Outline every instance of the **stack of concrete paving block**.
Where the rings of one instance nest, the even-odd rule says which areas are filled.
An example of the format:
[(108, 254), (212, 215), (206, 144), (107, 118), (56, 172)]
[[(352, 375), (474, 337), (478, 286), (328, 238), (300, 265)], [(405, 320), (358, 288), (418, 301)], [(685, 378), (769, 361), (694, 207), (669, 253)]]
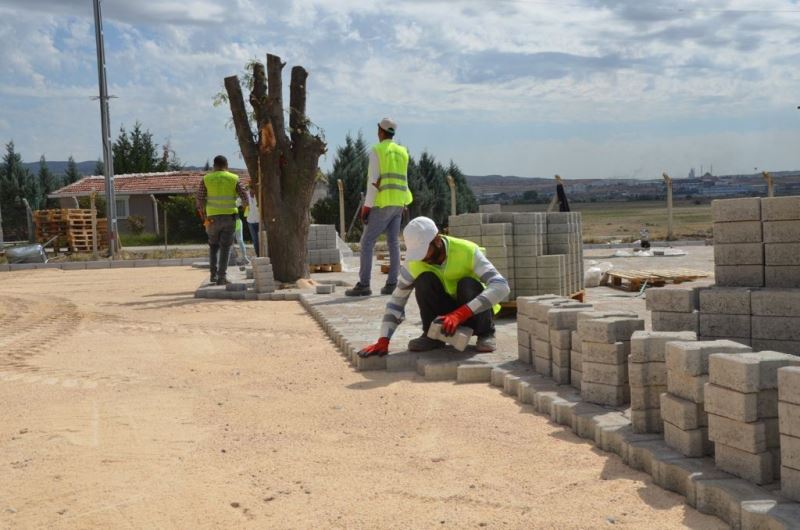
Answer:
[(778, 369), (785, 366), (800, 365), (800, 358), (787, 354), (775, 352), (736, 354), (713, 354), (709, 360), (709, 381), (705, 386), (705, 410), (708, 415), (708, 426), (709, 439), (715, 443), (715, 462), (718, 468), (758, 484), (769, 484), (778, 479), (780, 474), (780, 442), (778, 418)]
[(761, 199), (756, 198), (712, 200), (712, 212), (715, 253), (715, 276), (717, 286), (736, 287), (760, 287), (764, 285), (764, 253), (761, 214)]
[(754, 350), (768, 350), (800, 355), (800, 289), (765, 289), (751, 291), (751, 327), (752, 345)]
[(751, 352), (750, 347), (728, 340), (714, 341), (675, 341), (667, 343), (665, 347), (665, 357), (667, 372), (667, 392), (661, 395), (660, 402), (665, 442), (672, 448), (688, 457), (698, 457), (713, 454), (713, 447), (708, 438), (707, 416), (704, 409), (705, 395), (705, 385), (708, 381), (709, 365), (709, 358), (712, 354), (721, 353), (737, 354)]
[(786, 197), (765, 198), (761, 200), (761, 210), (763, 225), (764, 247), (765, 258), (764, 265), (764, 279), (766, 287), (784, 288), (800, 288), (800, 197), (796, 196)]
[(778, 401), (781, 461), (781, 492), (786, 496), (800, 503), (800, 367), (785, 367), (778, 370)]
[(553, 295), (541, 295), (536, 297), (531, 297), (531, 307), (530, 312), (532, 321), (531, 328), (531, 353), (534, 370), (541, 375), (548, 377), (552, 376), (552, 357), (550, 347), (550, 329), (547, 316), (550, 310), (563, 304), (570, 302), (571, 300), (564, 297)]
[(749, 345), (751, 338), (751, 289), (746, 287), (715, 287), (698, 289), (699, 309), (699, 336), (701, 340), (729, 339)]
[(651, 311), (652, 327), (653, 331), (692, 331), (696, 333), (699, 331), (699, 315), (697, 297), (697, 290), (689, 288), (666, 287), (646, 290), (646, 308)]
[(593, 305), (572, 301), (557, 305), (546, 314), (548, 318), (551, 365), (551, 376), (556, 383), (563, 384), (570, 384), (571, 376), (572, 335), (577, 332), (577, 320), (578, 314), (591, 310)]
[(637, 317), (636, 313), (628, 311), (583, 311), (578, 313), (576, 320), (576, 330), (572, 332), (571, 337), (570, 368), (570, 384), (579, 391), (581, 389), (583, 356), (582, 351), (582, 339), (580, 333), (577, 328), (580, 321), (596, 318), (621, 317), (633, 318)]
[(582, 250), (582, 235), (581, 216), (574, 212), (555, 212), (547, 214), (547, 255), (565, 255), (564, 265), (566, 269), (564, 290), (569, 293), (577, 292), (582, 286), (582, 268), (583, 257)]
[(502, 208), (500, 204), (480, 204), (478, 208), (480, 213), (500, 213)]
[(277, 289), (277, 285), (274, 279), (273, 269), (269, 257), (258, 257), (251, 260), (253, 273), (254, 289), (257, 293), (272, 293)]
[(342, 262), (341, 252), (337, 246), (337, 234), (334, 225), (321, 225), (311, 224), (309, 230), (307, 244), (307, 263), (311, 265), (334, 264), (338, 264)]
[(518, 360), (529, 365), (533, 363), (532, 350), (532, 337), (534, 320), (532, 311), (533, 305), (532, 297), (519, 297), (517, 300), (517, 327), (518, 349)]
[(696, 334), (692, 332), (672, 332), (636, 331), (631, 338), (631, 350), (628, 360), (628, 375), (630, 384), (631, 400), (631, 420), (634, 433), (659, 433), (663, 431), (663, 422), (661, 416), (660, 395), (667, 392), (667, 374), (665, 354), (667, 343), (671, 341), (692, 341), (697, 339)]
[(630, 339), (634, 332), (644, 329), (644, 321), (638, 318), (622, 317), (610, 317), (606, 318), (578, 320), (578, 331), (582, 341), (582, 370), (581, 393), (584, 400), (601, 405), (620, 406), (630, 402), (630, 387), (628, 383), (628, 356), (630, 352)]
[(449, 216), (449, 234), (455, 237), (468, 240), (482, 246), (482, 230), (481, 226), (487, 219), (487, 214), (481, 213), (472, 213), (453, 216)]
[(486, 256), (495, 267), (500, 274), (508, 281), (511, 291), (510, 297), (513, 298), (514, 293), (513, 289), (514, 285), (514, 258), (513, 235), (513, 225), (510, 223), (486, 223), (481, 225), (481, 239), (483, 248)]
[(540, 293), (565, 294), (569, 294), (567, 284), (567, 278), (568, 272), (566, 264), (566, 257), (563, 255), (547, 255), (537, 257), (537, 279), (538, 289)]

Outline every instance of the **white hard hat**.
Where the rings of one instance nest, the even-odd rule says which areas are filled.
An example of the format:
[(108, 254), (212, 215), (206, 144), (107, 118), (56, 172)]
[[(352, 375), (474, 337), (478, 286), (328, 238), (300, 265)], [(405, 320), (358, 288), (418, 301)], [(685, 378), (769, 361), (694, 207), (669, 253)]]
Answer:
[(424, 216), (420, 216), (411, 220), (405, 228), (403, 232), (406, 248), (406, 261), (417, 261), (422, 259), (426, 256), (430, 244), (438, 234), (438, 228), (433, 220)]
[(395, 134), (397, 126), (395, 121), (390, 118), (386, 117), (379, 122), (378, 126), (385, 131), (392, 134)]

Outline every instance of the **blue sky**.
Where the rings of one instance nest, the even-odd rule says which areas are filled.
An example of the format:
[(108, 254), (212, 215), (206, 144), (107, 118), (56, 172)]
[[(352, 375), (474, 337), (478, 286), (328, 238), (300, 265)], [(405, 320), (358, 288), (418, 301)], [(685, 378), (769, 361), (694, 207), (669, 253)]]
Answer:
[[(681, 178), (693, 167), (713, 165), (716, 174), (800, 168), (800, 3), (787, 0), (718, 0), (662, 2), (639, 0), (451, 0), (397, 0), (387, 3), (346, 0), (107, 0), (103, 3), (110, 91), (112, 128), (141, 121), (161, 144), (168, 140), (185, 163), (199, 165), (220, 152), (242, 167), (226, 107), (214, 108), (211, 103), (225, 76), (240, 73), (246, 61), (276, 52), (290, 67), (298, 63), (309, 69), (309, 116), (324, 132), (332, 154), (348, 132), (362, 131), (372, 141), (377, 120), (391, 115), (398, 123), (398, 140), (417, 155), (425, 148), (444, 161), (454, 159), (466, 173), (536, 176), (656, 178), (665, 170)], [(28, 162), (44, 153), (51, 160), (94, 160), (100, 155), (99, 105), (88, 98), (98, 93), (91, 0), (0, 0), (0, 140), (13, 140)], [(324, 169), (332, 165), (331, 154), (320, 161)]]

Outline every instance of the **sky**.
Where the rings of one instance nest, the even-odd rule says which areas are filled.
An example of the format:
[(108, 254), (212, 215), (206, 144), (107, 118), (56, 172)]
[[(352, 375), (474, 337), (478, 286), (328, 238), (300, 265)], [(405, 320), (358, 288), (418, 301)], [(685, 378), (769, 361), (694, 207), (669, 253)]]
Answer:
[[(800, 168), (800, 0), (716, 0), (659, 2), (648, 0), (395, 0), (391, 2), (332, 0), (104, 0), (103, 11), (113, 134), (139, 120), (161, 144), (168, 142), (185, 164), (200, 165), (217, 154), (225, 154), (233, 167), (244, 167), (225, 106), (211, 105), (226, 76), (242, 73), (247, 62), (274, 52), (286, 62), (284, 80), (288, 83), (290, 66), (303, 65), (308, 71), (308, 115), (327, 140), (329, 152), (319, 163), (324, 170), (331, 167), (335, 150), (349, 132), (375, 140), (376, 123), (386, 115), (398, 122), (397, 138), (414, 156), (426, 149), (442, 162), (454, 160), (465, 173), (549, 177), (557, 173), (567, 178), (658, 178), (663, 170), (683, 178), (692, 167), (727, 174)], [(98, 93), (92, 0), (0, 0), (0, 141), (12, 140), (27, 162), (45, 154), (50, 160), (96, 160), (101, 152), (99, 104), (90, 98)]]

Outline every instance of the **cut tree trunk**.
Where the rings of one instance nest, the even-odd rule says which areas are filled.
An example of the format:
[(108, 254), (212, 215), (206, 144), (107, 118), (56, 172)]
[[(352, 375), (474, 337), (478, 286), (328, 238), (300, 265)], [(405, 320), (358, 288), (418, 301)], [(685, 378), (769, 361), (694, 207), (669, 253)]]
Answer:
[(289, 135), (285, 128), (282, 89), (282, 71), (284, 64), (278, 56), (268, 54), (266, 71), (262, 64), (256, 63), (252, 66), (253, 85), (248, 99), (253, 110), (253, 124), (248, 116), (240, 83), (237, 76), (226, 77), (225, 84), (238, 141), (253, 184), (260, 184), (261, 194), (260, 207), (262, 226), (267, 230), (269, 251), (276, 280), (283, 282), (292, 282), (309, 275), (306, 260), (306, 248), (309, 224), (309, 213), (319, 158), (327, 148), (322, 138), (309, 132), (309, 121), (305, 114), (307, 71), (298, 65), (293, 68), (290, 82)]

